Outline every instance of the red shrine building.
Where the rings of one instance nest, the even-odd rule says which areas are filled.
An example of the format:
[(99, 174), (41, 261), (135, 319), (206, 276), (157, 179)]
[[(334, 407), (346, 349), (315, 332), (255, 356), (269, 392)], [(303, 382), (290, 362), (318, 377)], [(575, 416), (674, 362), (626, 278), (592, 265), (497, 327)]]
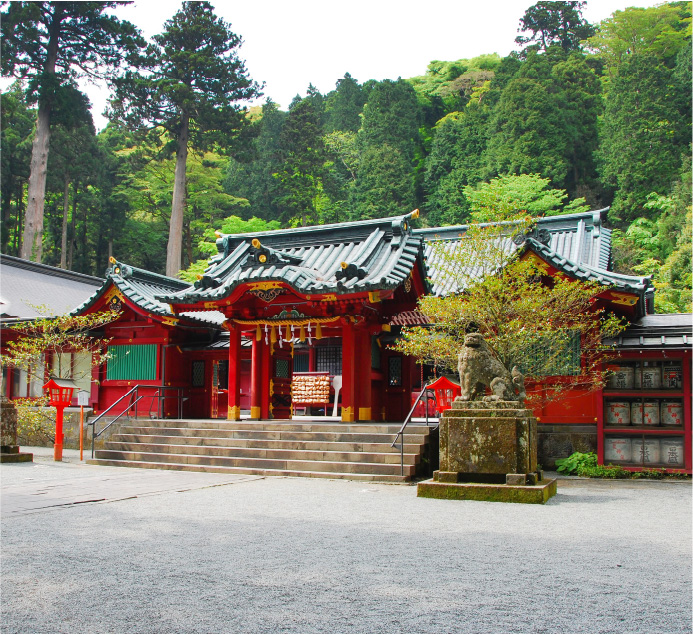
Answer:
[[(336, 414), (342, 422), (403, 422), (422, 386), (434, 373), (389, 347), (404, 325), (426, 322), (416, 309), (421, 295), (455, 293), (438, 269), (433, 244), (442, 242), (452, 250), (464, 237), (466, 226), (412, 229), (418, 211), (397, 217), (240, 235), (217, 235), (217, 253), (202, 276), (193, 284), (152, 273), (113, 259), (103, 284), (72, 312), (78, 314), (106, 310), (119, 311), (119, 318), (102, 329), (112, 356), (104, 367), (94, 371), (90, 400), (95, 413), (101, 412), (138, 385), (140, 416), (183, 419), (288, 420), (297, 413), (320, 417)], [(690, 319), (673, 323), (664, 316), (652, 323), (654, 289), (650, 280), (611, 272), (611, 231), (603, 226), (607, 210), (539, 219), (532, 233), (509, 241), (507, 249), (520, 250), (520, 258), (531, 258), (545, 273), (560, 273), (577, 280), (593, 280), (605, 285), (596, 302), (646, 332), (664, 329), (670, 336), (658, 335), (660, 344), (638, 349), (629, 338), (621, 365), (641, 374), (641, 384), (589, 393), (572, 380), (580, 373), (580, 344), (576, 342), (557, 376), (536, 379), (529, 388), (538, 391), (551, 382), (564, 381), (572, 386), (560, 401), (539, 406), (536, 413), (540, 423), (540, 452), (545, 465), (576, 450), (597, 450), (602, 460), (610, 458), (614, 443), (633, 447), (636, 429), (612, 424), (613, 403), (625, 409), (654, 402), (661, 413), (664, 403), (674, 404), (681, 421), (666, 432), (638, 426), (637, 438), (676, 438), (686, 459), (675, 467), (691, 471)], [(660, 386), (649, 391), (643, 389), (642, 369), (659, 367)], [(674, 376), (672, 387), (662, 392), (664, 367)], [(11, 394), (12, 378), (6, 377), (6, 392)]]

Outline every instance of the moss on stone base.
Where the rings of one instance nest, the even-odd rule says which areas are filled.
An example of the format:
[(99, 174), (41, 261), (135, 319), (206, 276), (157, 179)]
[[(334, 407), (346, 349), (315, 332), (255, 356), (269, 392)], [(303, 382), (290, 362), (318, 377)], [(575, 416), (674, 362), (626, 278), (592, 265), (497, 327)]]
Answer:
[(533, 486), (518, 486), (478, 483), (441, 483), (430, 480), (420, 482), (417, 487), (417, 496), (422, 497), (455, 500), (472, 500), (483, 501), (538, 504), (542, 504), (557, 493), (557, 486), (556, 479), (546, 479)]

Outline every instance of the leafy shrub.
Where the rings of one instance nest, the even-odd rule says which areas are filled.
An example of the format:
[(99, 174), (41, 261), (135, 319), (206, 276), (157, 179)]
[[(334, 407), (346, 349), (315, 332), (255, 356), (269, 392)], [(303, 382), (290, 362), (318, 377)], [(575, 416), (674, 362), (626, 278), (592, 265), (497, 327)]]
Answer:
[(617, 479), (631, 478), (632, 473), (620, 466), (612, 465), (596, 465), (596, 461), (594, 465), (582, 465), (577, 472), (579, 476), (594, 478)]
[(584, 467), (593, 467), (597, 466), (597, 455), (592, 452), (587, 453), (575, 452), (566, 458), (556, 460), (557, 471), (566, 475), (578, 473), (579, 475), (579, 470)]

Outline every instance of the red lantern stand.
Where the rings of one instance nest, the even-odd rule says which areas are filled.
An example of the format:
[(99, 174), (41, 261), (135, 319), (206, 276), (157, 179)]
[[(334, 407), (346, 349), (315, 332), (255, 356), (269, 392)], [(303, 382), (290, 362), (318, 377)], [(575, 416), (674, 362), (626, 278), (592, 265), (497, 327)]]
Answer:
[(450, 409), (453, 401), (457, 397), (461, 395), (461, 388), (460, 384), (454, 382), (443, 375), (428, 385), (428, 389), (434, 391), (436, 398), (436, 412), (438, 416), (442, 415), (444, 411)]
[(62, 461), (63, 439), (63, 416), (64, 408), (70, 405), (72, 399), (73, 391), (78, 387), (73, 380), (51, 377), (49, 381), (44, 385), (44, 389), (48, 389), (49, 399), (49, 405), (56, 407), (56, 425), (54, 449), (54, 461)]

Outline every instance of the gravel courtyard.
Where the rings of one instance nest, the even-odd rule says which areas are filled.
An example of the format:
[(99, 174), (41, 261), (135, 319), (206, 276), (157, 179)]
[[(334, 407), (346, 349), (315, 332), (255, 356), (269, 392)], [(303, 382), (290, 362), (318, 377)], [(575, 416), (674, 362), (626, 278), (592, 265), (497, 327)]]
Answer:
[(416, 487), (343, 481), (137, 470), (82, 465), (70, 453), (66, 462), (57, 465), (45, 453), (32, 464), (1, 465), (2, 631), (6, 633), (235, 633), (351, 633), (360, 632), (513, 633), (536, 632), (691, 633), (691, 482), (641, 482), (559, 481), (558, 495), (543, 506), (416, 498)]

